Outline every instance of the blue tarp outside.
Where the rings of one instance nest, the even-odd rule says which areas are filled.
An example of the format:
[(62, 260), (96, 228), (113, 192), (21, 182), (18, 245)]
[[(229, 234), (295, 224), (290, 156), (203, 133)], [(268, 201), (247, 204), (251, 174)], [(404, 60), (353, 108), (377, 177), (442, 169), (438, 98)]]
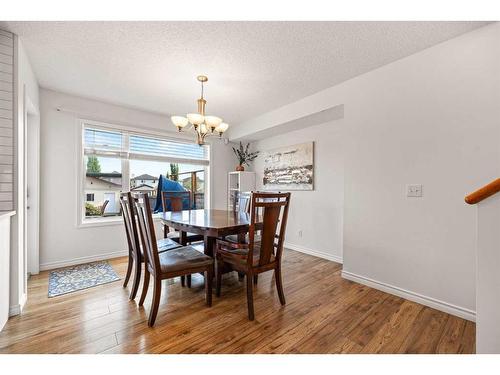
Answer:
[[(168, 179), (162, 175), (160, 175), (159, 180), (155, 207), (154, 209), (154, 213), (163, 212), (161, 197), (161, 191), (187, 191), (179, 182)], [(190, 203), (188, 197), (183, 200), (183, 209), (185, 210), (190, 209)], [(170, 204), (168, 201), (167, 206), (167, 210), (171, 210)]]

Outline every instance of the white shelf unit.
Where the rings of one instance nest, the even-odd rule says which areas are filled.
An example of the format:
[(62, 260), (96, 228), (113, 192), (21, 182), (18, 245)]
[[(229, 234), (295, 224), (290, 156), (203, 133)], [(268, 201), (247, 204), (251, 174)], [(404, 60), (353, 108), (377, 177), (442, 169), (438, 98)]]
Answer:
[(256, 184), (256, 176), (255, 172), (240, 171), (228, 172), (228, 210), (237, 210), (238, 198), (241, 193), (254, 191)]

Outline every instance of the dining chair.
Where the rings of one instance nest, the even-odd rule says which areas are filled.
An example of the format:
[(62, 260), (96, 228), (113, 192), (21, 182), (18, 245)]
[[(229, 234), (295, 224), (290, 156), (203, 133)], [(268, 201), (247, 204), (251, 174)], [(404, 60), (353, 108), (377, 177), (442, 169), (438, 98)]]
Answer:
[[(251, 192), (243, 192), (238, 194), (238, 196), (235, 200), (234, 204), (232, 205), (234, 214), (238, 214), (243, 213), (250, 214), (250, 210)], [(224, 238), (229, 241), (236, 242), (245, 242), (247, 236), (244, 234), (232, 234), (234, 235), (229, 235)]]
[[(130, 192), (120, 193), (120, 205), (122, 210), (122, 214), (125, 226), (128, 248), (128, 265), (123, 287), (127, 286), (133, 269), (134, 271), (134, 277), (129, 299), (135, 299), (140, 282), (142, 265), (144, 261), (143, 251), (140, 245), (139, 236), (134, 208), (132, 195)], [(162, 239), (158, 241), (158, 251), (162, 252), (171, 250), (182, 246), (180, 244), (170, 239)]]
[[(238, 213), (245, 213), (250, 214), (251, 210), (251, 195), (255, 193), (260, 193), (263, 197), (263, 201), (272, 201), (276, 199), (269, 196), (273, 194), (280, 193), (282, 192), (261, 192), (257, 191), (255, 192), (246, 192), (239, 194), (238, 199), (238, 205), (233, 205), (234, 211)], [(248, 242), (248, 235), (240, 234), (238, 235), (229, 235), (225, 237), (225, 239), (234, 242)], [(260, 231), (256, 230), (255, 242), (260, 242)], [(264, 199), (264, 193), (267, 196)]]
[(105, 200), (101, 206), (100, 205), (99, 210), (100, 216), (105, 216), (105, 211), (107, 206), (109, 202), (109, 200)]
[[(163, 212), (176, 211), (182, 211), (186, 205), (186, 201), (189, 209), (192, 207), (192, 196), (191, 191), (162, 191), (161, 194)], [(194, 242), (203, 241), (204, 239), (203, 235), (191, 233), (186, 233), (184, 244), (181, 240), (179, 231), (170, 231), (170, 228), (166, 225), (164, 225), (164, 238), (169, 238), (182, 245), (192, 244)], [(191, 289), (191, 275), (187, 275), (187, 287)], [(185, 278), (181, 277), (182, 286), (185, 286)], [(203, 251), (203, 247), (197, 245), (197, 248)]]
[[(163, 212), (176, 211), (181, 211), (184, 209), (186, 200), (188, 202), (188, 206), (190, 210), (192, 202), (191, 197), (191, 191), (161, 191), (162, 204)], [(170, 232), (170, 228), (166, 225), (164, 225), (164, 238), (169, 238), (181, 244), (180, 235), (178, 231)], [(191, 233), (186, 233), (186, 243), (182, 244), (183, 245), (193, 242), (201, 241), (204, 239), (202, 235)]]
[[(249, 243), (236, 243), (220, 239), (217, 240), (215, 256), (217, 264), (216, 283), (216, 295), (220, 297), (222, 273), (225, 264), (229, 264), (237, 272), (245, 274), (247, 283), (247, 303), (249, 320), (254, 320), (253, 289), (253, 283), (254, 277), (261, 273), (273, 270), (280, 303), (286, 305), (282, 282), (281, 271), (281, 264), (290, 198), (290, 193), (252, 193), (249, 232)], [(261, 233), (261, 242), (255, 242), (255, 232), (260, 229)]]
[(184, 246), (172, 250), (159, 253), (156, 238), (152, 214), (147, 194), (140, 194), (137, 196), (133, 197), (134, 205), (138, 218), (140, 235), (142, 246), (144, 250), (145, 273), (142, 294), (138, 306), (142, 306), (148, 291), (150, 278), (152, 276), (154, 282), (152, 303), (148, 321), (148, 325), (152, 327), (156, 319), (161, 295), (162, 284), (162, 280), (195, 273), (204, 273), (206, 305), (212, 306), (212, 283), (214, 262), (212, 258), (201, 253), (190, 246)]
[(250, 213), (250, 208), (251, 192), (242, 192), (238, 194), (237, 203), (237, 205), (234, 205), (234, 210), (236, 211)]

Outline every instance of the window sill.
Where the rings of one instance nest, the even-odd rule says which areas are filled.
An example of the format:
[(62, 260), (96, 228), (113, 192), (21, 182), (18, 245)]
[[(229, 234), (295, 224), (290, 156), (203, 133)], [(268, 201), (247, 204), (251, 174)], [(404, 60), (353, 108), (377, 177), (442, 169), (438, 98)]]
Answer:
[[(99, 227), (112, 226), (123, 225), (123, 220), (122, 215), (118, 217), (103, 218), (92, 220), (84, 220), (80, 222), (77, 226), (78, 229), (83, 229), (88, 228)], [(153, 215), (153, 218), (154, 222), (159, 222), (161, 217), (157, 215)]]
[(119, 217), (102, 218), (91, 220), (93, 219), (84, 219), (79, 222), (77, 226), (77, 228), (88, 228), (95, 227), (110, 226), (114, 226), (123, 224), (123, 220), (121, 216)]

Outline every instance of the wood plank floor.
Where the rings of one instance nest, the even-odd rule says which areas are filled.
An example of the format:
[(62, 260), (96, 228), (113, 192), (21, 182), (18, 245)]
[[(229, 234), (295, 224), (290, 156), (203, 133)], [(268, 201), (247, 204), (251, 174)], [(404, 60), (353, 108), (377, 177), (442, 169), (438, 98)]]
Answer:
[[(143, 309), (128, 299), (129, 288), (122, 288), (122, 281), (112, 283), (54, 298), (47, 298), (48, 271), (32, 277), (29, 282), (29, 299), (22, 316), (10, 318), (0, 335), (0, 353), (475, 353), (475, 324), (441, 312), (344, 279), (340, 275), (342, 265), (286, 249), (284, 256), (284, 281), (287, 304), (284, 308), (279, 303), (271, 273), (261, 275), (255, 291), (256, 321), (247, 321), (245, 283), (239, 282), (235, 274), (224, 275), (222, 297), (214, 297), (214, 304), (210, 309), (204, 305), (203, 278), (194, 275), (192, 289), (181, 287), (179, 279), (164, 281), (165, 286), (155, 328), (148, 328), (146, 321), (150, 306), (151, 290)], [(124, 277), (127, 258), (118, 258), (110, 261), (115, 270)]]

